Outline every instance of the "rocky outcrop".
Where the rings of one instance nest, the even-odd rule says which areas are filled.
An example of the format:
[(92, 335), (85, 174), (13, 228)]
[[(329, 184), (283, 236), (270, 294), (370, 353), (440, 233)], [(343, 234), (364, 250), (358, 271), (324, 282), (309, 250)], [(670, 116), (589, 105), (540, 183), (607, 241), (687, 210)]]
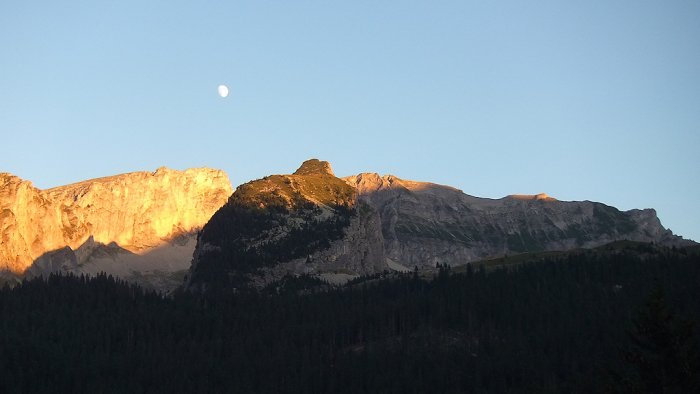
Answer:
[(290, 275), (308, 274), (322, 277), (336, 275), (349, 277), (382, 271), (385, 267), (380, 219), (376, 211), (357, 199), (356, 191), (340, 179), (335, 177), (327, 162), (313, 159), (305, 162), (293, 175), (275, 175), (241, 185), (231, 197), (225, 206), (214, 215), (201, 232), (185, 288), (197, 292), (228, 290), (241, 287), (261, 288)]
[(175, 271), (188, 268), (194, 248), (196, 233), (225, 202), (232, 192), (230, 181), (223, 171), (201, 168), (182, 171), (160, 168), (154, 172), (137, 172), (90, 180), (47, 190), (39, 190), (29, 182), (7, 173), (0, 174), (0, 268), (19, 273), (40, 274), (57, 270), (77, 272), (91, 272), (102, 268), (124, 277), (134, 269)]
[(566, 250), (581, 247), (588, 248), (623, 239), (636, 241), (655, 242), (669, 245), (689, 243), (662, 226), (653, 209), (622, 211), (600, 203), (585, 201), (569, 202), (559, 201), (543, 193), (536, 195), (514, 195), (499, 199), (489, 199), (470, 196), (455, 188), (429, 183), (404, 180), (390, 175), (380, 176), (375, 173), (365, 173), (343, 179), (358, 191), (360, 198), (380, 213), (385, 252), (391, 266), (405, 269), (433, 267), (438, 263), (457, 265), (488, 258), (531, 251)]

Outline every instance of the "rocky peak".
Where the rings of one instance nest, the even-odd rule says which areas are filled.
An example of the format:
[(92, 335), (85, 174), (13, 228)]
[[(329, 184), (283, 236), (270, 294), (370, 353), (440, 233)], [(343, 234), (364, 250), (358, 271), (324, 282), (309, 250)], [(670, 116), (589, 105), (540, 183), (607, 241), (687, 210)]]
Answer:
[(4, 185), (6, 184), (19, 182), (23, 180), (20, 178), (10, 173), (4, 172), (0, 172), (0, 183)]
[(37, 190), (30, 181), (24, 180), (12, 174), (4, 172), (5, 173), (0, 173), (0, 199), (7, 198), (6, 196), (17, 194), (20, 189), (27, 190)]
[(328, 162), (313, 159), (305, 162), (293, 175), (272, 175), (240, 185), (231, 197), (229, 202), (231, 206), (242, 207), (257, 207), (261, 209), (270, 209), (275, 208), (293, 209), (311, 204), (332, 209), (339, 207), (349, 207), (354, 205), (356, 194), (354, 189), (340, 179), (333, 175)]
[(371, 191), (376, 191), (388, 187), (390, 182), (388, 178), (380, 176), (378, 173), (361, 173), (355, 176), (341, 178), (351, 186), (357, 188), (359, 193), (363, 193)]
[(271, 175), (239, 186), (226, 204), (214, 215), (201, 232), (188, 278), (185, 287), (193, 291), (222, 290), (244, 287), (262, 287), (279, 280), (286, 274), (333, 275), (350, 276), (380, 271), (384, 265), (379, 215), (367, 205), (358, 206), (355, 189), (334, 175), (328, 162), (313, 159), (306, 161), (293, 175)]
[(452, 194), (455, 192), (461, 193), (461, 191), (452, 187), (428, 182), (422, 182), (402, 179), (393, 175), (380, 175), (376, 173), (361, 173), (357, 175), (342, 178), (347, 184), (357, 189), (357, 192), (362, 196), (369, 196), (378, 192), (385, 191), (389, 192), (408, 191), (416, 193), (433, 194), (441, 194), (446, 192)]
[(302, 163), (302, 164), (294, 173), (294, 175), (326, 175), (335, 176), (332, 170), (330, 163), (326, 161), (322, 161), (317, 159), (310, 159)]

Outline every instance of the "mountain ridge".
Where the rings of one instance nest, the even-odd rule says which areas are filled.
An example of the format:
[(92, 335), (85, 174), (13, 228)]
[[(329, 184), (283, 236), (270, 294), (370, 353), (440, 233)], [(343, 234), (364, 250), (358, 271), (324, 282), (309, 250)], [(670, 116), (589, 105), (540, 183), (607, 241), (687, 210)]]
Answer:
[[(560, 201), (543, 193), (532, 195), (511, 195), (498, 199), (481, 198), (469, 195), (451, 186), (402, 179), (395, 176), (366, 173), (340, 178), (335, 177), (328, 162), (312, 159), (305, 161), (294, 174), (268, 176), (239, 186), (227, 203), (202, 230), (185, 288), (206, 292), (207, 286), (216, 283), (220, 288), (248, 286), (259, 288), (269, 285), (287, 275), (309, 275), (323, 277), (344, 268), (346, 274), (358, 276), (384, 270), (431, 270), (441, 264), (456, 266), (512, 254), (597, 247), (618, 240), (657, 242), (666, 246), (691, 244), (662, 226), (654, 210), (631, 210), (623, 212), (605, 204), (587, 201)], [(343, 225), (328, 231), (315, 229), (343, 216)], [(298, 245), (314, 245), (294, 255), (287, 249), (300, 250)], [(306, 234), (290, 244), (287, 239), (298, 232)], [(345, 267), (334, 263), (341, 257), (351, 264)], [(363, 241), (372, 244), (368, 251)]]
[(475, 197), (451, 186), (403, 179), (396, 176), (367, 172), (341, 178), (336, 177), (329, 162), (310, 158), (292, 174), (272, 175), (240, 185), (234, 192), (225, 172), (202, 167), (180, 171), (167, 168), (106, 176), (42, 190), (12, 174), (0, 172), (0, 268), (20, 274), (41, 275), (56, 271), (95, 274), (101, 270), (144, 284), (157, 281), (160, 289), (173, 289), (186, 270), (185, 288), (206, 288), (206, 280), (197, 279), (202, 263), (218, 252), (222, 270), (204, 276), (237, 275), (235, 258), (245, 259), (239, 280), (248, 281), (255, 287), (265, 286), (287, 275), (312, 274), (332, 281), (386, 270), (432, 269), (439, 264), (459, 265), (521, 253), (592, 248), (618, 240), (653, 242), (669, 246), (694, 244), (663, 227), (654, 209), (620, 211), (614, 207), (591, 201), (560, 201), (544, 193), (532, 195), (513, 194), (497, 199)]
[(429, 268), (441, 263), (460, 265), (473, 261), (531, 251), (566, 250), (581, 247), (591, 248), (621, 239), (679, 245), (693, 243), (677, 236), (662, 226), (654, 209), (621, 211), (602, 203), (587, 201), (559, 201), (543, 193), (536, 195), (511, 195), (498, 199), (481, 198), (469, 195), (456, 188), (432, 183), (403, 180), (395, 176), (363, 173), (342, 179), (357, 189), (360, 197), (380, 213), (387, 257), (394, 262), (407, 267)]

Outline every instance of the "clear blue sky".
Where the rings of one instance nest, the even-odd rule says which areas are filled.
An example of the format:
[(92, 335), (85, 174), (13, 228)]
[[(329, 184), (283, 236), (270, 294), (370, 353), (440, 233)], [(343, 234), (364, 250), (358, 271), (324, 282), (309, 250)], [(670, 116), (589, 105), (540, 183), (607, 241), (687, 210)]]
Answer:
[[(302, 160), (313, 157), (331, 161), (338, 176), (371, 171), (451, 185), (473, 195), (496, 198), (509, 194), (546, 192), (561, 200), (598, 200), (622, 209), (656, 207), (663, 224), (686, 238), (700, 239), (700, 1), (684, 1), (296, 1), (44, 1), (7, 0), (0, 4), (0, 171), (9, 171), (44, 188), (94, 177), (167, 166), (179, 169), (202, 165), (226, 170), (234, 185), (272, 173), (291, 173)], [(232, 91), (227, 99), (218, 98), (216, 87), (226, 83)]]

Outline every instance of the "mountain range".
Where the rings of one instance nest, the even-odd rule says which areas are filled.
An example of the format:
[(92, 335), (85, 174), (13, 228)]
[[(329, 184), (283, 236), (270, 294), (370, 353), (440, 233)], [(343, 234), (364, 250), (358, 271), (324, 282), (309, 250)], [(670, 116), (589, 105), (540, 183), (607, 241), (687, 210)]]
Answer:
[(477, 198), (452, 187), (366, 172), (343, 178), (336, 177), (328, 162), (312, 159), (304, 162), (294, 174), (270, 176), (246, 183), (233, 190), (228, 177), (223, 171), (203, 168), (180, 171), (162, 168), (152, 172), (138, 172), (90, 180), (42, 191), (29, 182), (7, 173), (0, 174), (0, 268), (15, 276), (36, 276), (58, 271), (89, 274), (104, 272), (165, 292), (180, 286), (192, 291), (267, 287), (287, 276), (307, 275), (338, 284), (358, 276), (386, 271), (431, 270), (438, 264), (458, 265), (520, 253), (596, 247), (617, 240), (653, 242), (667, 246), (693, 244), (663, 227), (653, 209), (622, 211), (602, 203), (586, 201), (560, 201), (545, 194), (507, 196), (500, 199)]

